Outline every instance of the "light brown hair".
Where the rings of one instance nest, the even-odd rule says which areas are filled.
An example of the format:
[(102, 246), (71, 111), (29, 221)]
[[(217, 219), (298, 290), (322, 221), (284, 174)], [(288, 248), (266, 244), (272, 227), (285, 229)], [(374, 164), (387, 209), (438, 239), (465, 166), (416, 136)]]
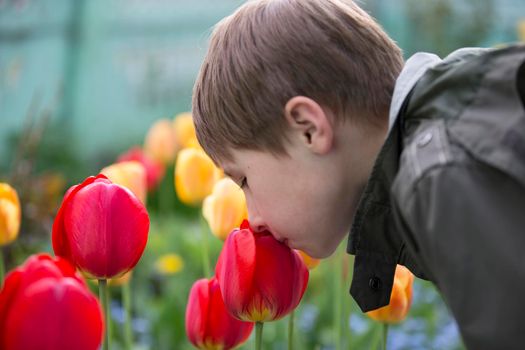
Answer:
[(283, 155), (287, 128), (286, 121), (283, 116), (285, 103), (294, 96), (307, 96), (333, 112), (339, 120), (347, 118), (368, 118), (371, 123), (378, 123), (378, 119), (387, 116), (395, 81), (403, 65), (401, 51), (376, 22), (363, 10), (350, 0), (261, 0), (248, 2), (217, 24), (212, 34), (208, 50), (194, 87), (192, 109), (198, 140), (205, 150), (216, 162), (221, 159), (231, 160), (229, 148), (263, 150)]

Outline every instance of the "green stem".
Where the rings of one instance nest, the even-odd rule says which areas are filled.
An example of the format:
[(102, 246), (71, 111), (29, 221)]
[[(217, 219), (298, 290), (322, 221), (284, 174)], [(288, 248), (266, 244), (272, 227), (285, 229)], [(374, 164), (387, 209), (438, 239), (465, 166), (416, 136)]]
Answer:
[(170, 163), (165, 165), (166, 167), (165, 175), (164, 177), (159, 185), (159, 199), (160, 205), (159, 212), (165, 215), (169, 214), (172, 210), (173, 206), (172, 205), (172, 199), (175, 194), (173, 186), (173, 164)]
[(202, 256), (204, 275), (207, 278), (211, 277), (210, 276), (210, 262), (209, 258), (208, 239), (208, 228), (207, 223), (203, 216), (201, 214), (201, 222), (202, 244)]
[(262, 340), (262, 335), (264, 322), (256, 322), (256, 326), (255, 324), (256, 330), (256, 344), (255, 349), (257, 350), (261, 350)]
[(163, 214), (162, 209), (163, 208), (161, 192), (162, 192), (161, 185), (161, 183), (159, 183), (156, 189), (156, 202), (158, 210), (159, 215), (161, 215)]
[(379, 327), (375, 329), (374, 336), (372, 339), (371, 344), (371, 346), (369, 346), (370, 349), (381, 350), (382, 344), (382, 323), (378, 323), (374, 322), (374, 325), (378, 325)]
[(294, 310), (293, 309), (289, 316), (288, 338), (288, 350), (292, 350), (293, 348), (293, 343), (294, 325)]
[(109, 345), (110, 339), (110, 319), (108, 303), (108, 296), (107, 279), (99, 279), (99, 297), (102, 307), (104, 313), (105, 325), (106, 328), (105, 333), (105, 338), (103, 344), (103, 350), (109, 350), (110, 344)]
[(4, 248), (0, 247), (0, 290), (3, 285), (4, 277), (5, 273), (4, 258), (3, 253), (3, 249)]
[(382, 336), (383, 334), (382, 340), (383, 338), (383, 345), (382, 349), (385, 350), (386, 350), (387, 346), (388, 327), (388, 325), (387, 323), (383, 323)]
[(334, 270), (336, 275), (334, 280), (334, 294), (335, 298), (334, 309), (334, 319), (335, 343), (335, 350), (342, 350), (342, 331), (341, 327), (342, 313), (342, 268), (343, 261), (342, 258), (343, 256), (339, 250), (338, 250), (334, 260), (336, 265)]
[(125, 337), (125, 349), (131, 350), (133, 346), (133, 337), (131, 325), (131, 292), (130, 283), (128, 282), (122, 286), (122, 301), (125, 311), (124, 335)]

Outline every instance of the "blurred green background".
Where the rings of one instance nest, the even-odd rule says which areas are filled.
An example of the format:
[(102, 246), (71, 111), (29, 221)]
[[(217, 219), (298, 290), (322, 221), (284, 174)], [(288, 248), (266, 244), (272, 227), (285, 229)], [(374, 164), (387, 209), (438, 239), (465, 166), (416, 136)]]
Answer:
[[(206, 49), (208, 37), (213, 24), (243, 3), (239, 0), (73, 0), (0, 0), (0, 170), (7, 171), (12, 161), (16, 139), (20, 134), (28, 114), (34, 114), (36, 119), (42, 119), (43, 114), (50, 114), (43, 141), (47, 148), (39, 149), (42, 157), (71, 157), (78, 161), (78, 174), (97, 169), (102, 159), (109, 159), (134, 143), (139, 143), (147, 129), (155, 119), (190, 109), (192, 86)], [(517, 25), (525, 16), (525, 2), (521, 0), (369, 0), (360, 2), (384, 27), (403, 49), (406, 57), (417, 51), (429, 51), (444, 55), (461, 46), (490, 46), (518, 40)]]
[[(192, 86), (207, 46), (208, 37), (214, 24), (244, 2), (236, 0), (0, 0), (0, 181), (12, 182), (22, 198), (24, 220), (19, 240), (5, 249), (8, 268), (12, 268), (36, 251), (51, 251), (50, 236), (52, 221), (65, 189), (113, 162), (116, 156), (135, 144), (141, 144), (149, 127), (159, 118), (168, 118), (190, 109)], [(190, 285), (202, 275), (200, 236), (203, 230), (198, 209), (184, 207), (175, 197), (171, 169), (158, 190), (150, 195), (148, 202), (152, 225), (148, 246), (133, 278), (134, 326), (137, 349), (190, 349), (184, 331), (184, 312)], [(525, 0), (369, 0), (360, 2), (399, 44), (407, 57), (417, 51), (431, 51), (443, 56), (462, 46), (495, 46), (525, 39), (522, 27), (525, 20)], [(344, 300), (342, 328), (345, 349), (373, 349), (380, 334), (380, 327), (361, 314), (345, 290), (349, 288), (352, 258), (344, 255), (342, 245), (338, 254), (322, 263), (311, 275), (311, 281), (305, 297), (296, 314), (297, 349), (334, 349), (334, 277), (340, 259), (345, 259), (343, 290)], [(414, 303), (406, 322), (391, 328), (388, 349), (462, 349), (456, 325), (430, 283), (417, 280), (414, 287)], [(264, 327), (265, 349), (286, 349), (286, 319)], [(156, 265), (163, 254), (178, 254), (184, 263), (180, 271), (164, 271)], [(122, 320), (119, 288), (112, 290), (116, 341), (115, 348), (119, 348), (119, 328)], [(222, 243), (210, 235), (212, 262), (218, 254)], [(252, 348), (252, 339), (244, 348)]]

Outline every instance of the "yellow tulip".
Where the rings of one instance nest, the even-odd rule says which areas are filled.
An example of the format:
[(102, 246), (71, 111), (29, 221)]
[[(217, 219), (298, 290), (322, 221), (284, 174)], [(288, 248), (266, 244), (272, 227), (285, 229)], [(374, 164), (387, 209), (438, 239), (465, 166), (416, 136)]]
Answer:
[(170, 119), (161, 119), (156, 121), (149, 130), (145, 138), (144, 145), (144, 150), (146, 154), (155, 160), (163, 164), (171, 164), (175, 159), (177, 148), (176, 138)]
[(181, 271), (184, 266), (184, 262), (180, 256), (176, 254), (172, 253), (170, 254), (166, 254), (162, 256), (157, 260), (155, 265), (158, 272), (165, 275), (172, 275), (177, 273)]
[(319, 259), (314, 258), (310, 256), (304, 252), (300, 250), (296, 250), (300, 255), (302, 257), (303, 261), (309, 270), (311, 270), (318, 266), (319, 265), (321, 260)]
[(522, 19), (518, 22), (517, 27), (517, 32), (518, 40), (522, 42), (525, 42), (525, 19)]
[(395, 273), (393, 285), (389, 305), (380, 308), (366, 313), (369, 317), (377, 321), (385, 323), (397, 323), (402, 321), (407, 315), (411, 305), (412, 297), (412, 289), (414, 277), (412, 273), (405, 267), (401, 265), (397, 265)]
[(232, 230), (239, 227), (243, 220), (247, 218), (247, 213), (246, 200), (243, 192), (235, 182), (229, 178), (223, 178), (214, 185), (212, 193), (204, 199), (202, 211), (204, 217), (208, 223), (213, 234), (224, 241)]
[(147, 177), (145, 168), (139, 161), (125, 161), (123, 162), (116, 163), (102, 169), (101, 173), (108, 177), (112, 182), (127, 188), (143, 203), (146, 203), (147, 189)]
[(6, 183), (0, 183), (0, 246), (6, 245), (15, 240), (18, 235), (21, 221), (21, 208), (19, 199), (16, 191), (11, 186)]
[(192, 115), (189, 111), (184, 113), (181, 113), (175, 116), (173, 122), (173, 128), (175, 133), (175, 137), (178, 145), (180, 149), (187, 148), (200, 148), (196, 135), (196, 133), (193, 122)]
[(187, 148), (180, 151), (176, 163), (174, 173), (175, 189), (180, 200), (187, 205), (200, 205), (204, 199), (211, 193), (214, 185), (221, 177), (221, 171), (216, 167), (211, 159), (201, 149)]

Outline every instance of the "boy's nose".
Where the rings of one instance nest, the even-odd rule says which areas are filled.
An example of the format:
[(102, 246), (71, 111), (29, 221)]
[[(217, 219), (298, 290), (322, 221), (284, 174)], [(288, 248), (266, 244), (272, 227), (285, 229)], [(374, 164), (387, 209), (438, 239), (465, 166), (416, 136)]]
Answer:
[(268, 229), (263, 219), (259, 213), (253, 200), (248, 194), (246, 197), (246, 202), (248, 214), (248, 218), (250, 225), (251, 229), (255, 232), (262, 232)]
[(248, 216), (251, 229), (255, 232), (262, 232), (268, 229), (267, 228), (267, 227), (260, 215), (257, 213), (253, 211), (248, 210)]
[(262, 224), (262, 220), (258, 219), (249, 219), (251, 229), (255, 232), (262, 232), (266, 230), (267, 230), (267, 226), (263, 223)]

